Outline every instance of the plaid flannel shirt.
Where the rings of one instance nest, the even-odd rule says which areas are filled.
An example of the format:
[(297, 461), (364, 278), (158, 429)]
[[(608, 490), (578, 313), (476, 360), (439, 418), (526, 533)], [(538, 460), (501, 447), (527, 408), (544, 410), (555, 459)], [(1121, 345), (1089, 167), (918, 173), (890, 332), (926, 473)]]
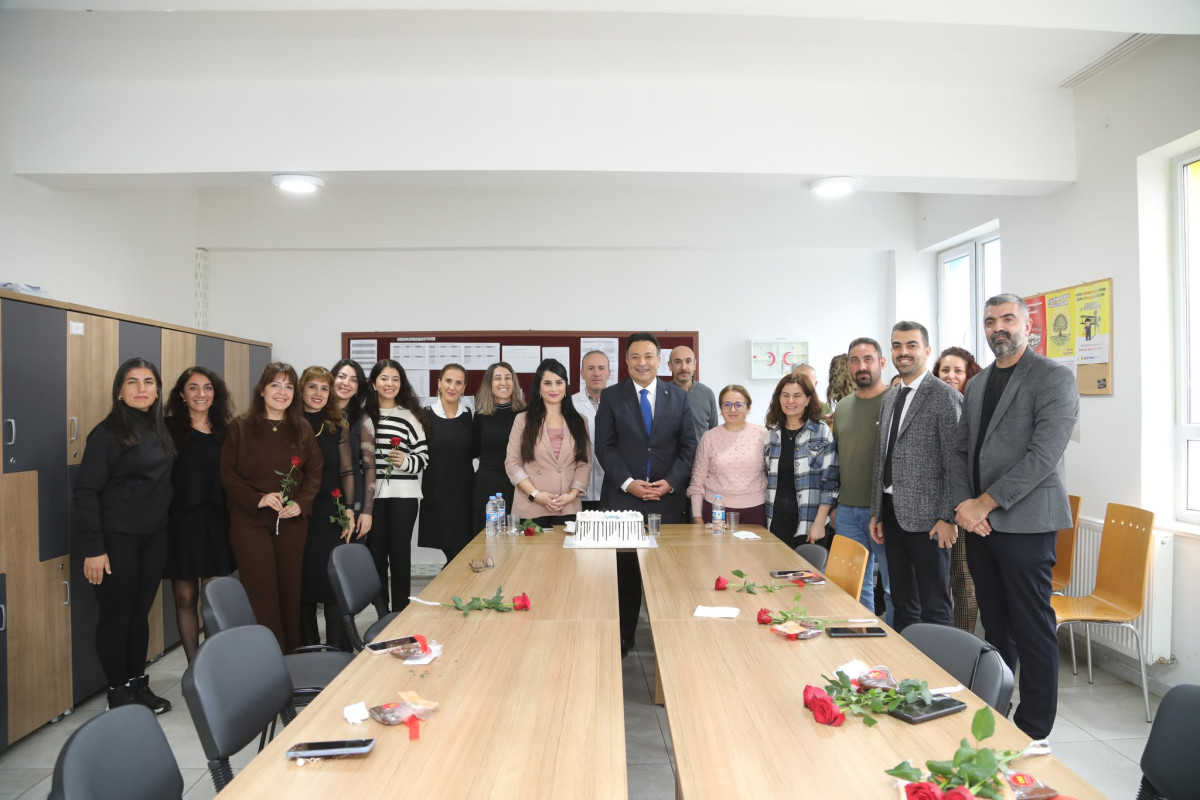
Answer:
[[(815, 519), (819, 505), (833, 506), (837, 498), (839, 482), (838, 456), (831, 430), (824, 422), (807, 421), (795, 434), (794, 451), (795, 488), (801, 531)], [(782, 436), (786, 433), (779, 425), (770, 428), (764, 447), (764, 458), (767, 474), (766, 514), (769, 528), (773, 515), (772, 500), (777, 489)]]

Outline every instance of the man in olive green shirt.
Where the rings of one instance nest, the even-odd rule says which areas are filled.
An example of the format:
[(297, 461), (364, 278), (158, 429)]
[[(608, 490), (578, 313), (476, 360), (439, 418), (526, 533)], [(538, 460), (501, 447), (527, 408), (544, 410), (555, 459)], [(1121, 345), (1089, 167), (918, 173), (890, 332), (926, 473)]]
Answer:
[(839, 402), (834, 413), (833, 428), (839, 463), (840, 481), (835, 528), (837, 533), (865, 545), (869, 554), (860, 600), (871, 612), (875, 613), (874, 586), (874, 566), (878, 565), (883, 583), (887, 620), (890, 624), (893, 614), (890, 593), (890, 584), (884, 546), (873, 541), (869, 531), (873, 465), (879, 432), (879, 419), (883, 398), (890, 389), (881, 379), (886, 360), (877, 341), (866, 336), (851, 341), (848, 353), (848, 365), (856, 385), (856, 391)]

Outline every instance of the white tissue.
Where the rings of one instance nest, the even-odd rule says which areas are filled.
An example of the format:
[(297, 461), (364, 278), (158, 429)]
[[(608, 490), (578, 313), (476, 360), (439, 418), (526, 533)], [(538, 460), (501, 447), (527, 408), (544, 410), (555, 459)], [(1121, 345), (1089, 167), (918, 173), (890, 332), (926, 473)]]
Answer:
[(343, 714), (346, 721), (352, 724), (361, 724), (370, 716), (364, 701), (355, 704), (345, 707)]

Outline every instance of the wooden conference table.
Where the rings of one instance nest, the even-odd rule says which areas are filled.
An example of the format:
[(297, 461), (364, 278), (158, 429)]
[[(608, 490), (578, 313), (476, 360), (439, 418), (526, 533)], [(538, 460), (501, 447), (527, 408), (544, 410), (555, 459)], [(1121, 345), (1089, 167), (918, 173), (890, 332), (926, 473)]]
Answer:
[[(445, 645), (444, 655), (426, 667), (409, 667), (393, 657), (363, 654), (238, 775), (222, 796), (500, 798), (619, 798), (627, 795), (615, 560), (613, 550), (564, 550), (560, 531), (537, 537), (477, 538), (420, 593), (425, 600), (492, 595), (502, 585), (506, 599), (526, 591), (533, 602), (529, 612), (473, 612), (466, 618), (452, 609), (411, 604), (386, 630), (388, 636), (420, 633)], [(756, 583), (770, 582), (769, 570), (808, 566), (792, 549), (758, 527), (760, 541), (709, 536), (699, 525), (666, 525), (655, 549), (638, 550), (657, 659), (657, 672), (674, 747), (678, 795), (685, 798), (832, 796), (897, 798), (896, 782), (882, 771), (904, 760), (949, 759), (982, 702), (966, 691), (957, 695), (969, 703), (968, 711), (915, 726), (884, 716), (873, 729), (850, 717), (839, 728), (817, 725), (802, 704), (802, 689), (851, 659), (889, 666), (898, 679), (917, 677), (937, 688), (956, 681), (889, 628), (886, 638), (788, 640), (755, 623), (758, 608), (790, 608), (795, 590), (753, 594), (714, 591), (713, 580), (738, 568)], [(344, 722), (341, 709), (354, 702), (383, 703), (407, 688), (442, 704), (417, 741), (409, 741), (407, 728)], [(376, 737), (376, 749), (367, 756), (296, 766), (283, 753), (297, 741)], [(802, 601), (811, 615), (836, 619), (868, 617), (861, 605), (832, 584), (803, 588)], [(1064, 794), (1080, 799), (1103, 797), (1053, 756), (1015, 762)], [(1029, 739), (997, 714), (997, 733), (985, 743), (998, 749), (1023, 748)], [(696, 605), (737, 606), (738, 620), (694, 618)], [(467, 562), (492, 557), (496, 567), (474, 574)]]

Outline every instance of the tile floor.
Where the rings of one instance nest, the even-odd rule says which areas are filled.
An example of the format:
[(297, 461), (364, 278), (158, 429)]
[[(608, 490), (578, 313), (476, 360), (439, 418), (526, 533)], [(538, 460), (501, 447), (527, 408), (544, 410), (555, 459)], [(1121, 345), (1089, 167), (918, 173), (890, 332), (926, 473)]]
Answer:
[[(1065, 665), (1060, 674), (1059, 714), (1051, 740), (1055, 754), (1112, 800), (1133, 800), (1141, 777), (1138, 763), (1151, 726), (1144, 721), (1140, 689), (1098, 669), (1094, 685), (1088, 686), (1084, 672), (1076, 678)], [(630, 800), (672, 800), (675, 790), (673, 755), (665, 710), (653, 704), (654, 653), (648, 625), (642, 621), (634, 650), (623, 662), (628, 790)], [(49, 795), (53, 765), (64, 742), (75, 729), (105, 710), (103, 693), (80, 705), (73, 714), (56, 723), (47, 725), (0, 754), (0, 799), (41, 800)], [(215, 797), (215, 792), (179, 686), (186, 663), (181, 649), (176, 648), (148, 668), (152, 688), (175, 704), (173, 710), (159, 718), (184, 775), (187, 800)], [(257, 751), (255, 742), (231, 761), (235, 770), (247, 763)], [(367, 623), (368, 610), (360, 620), (364, 628)], [(1151, 696), (1152, 707), (1157, 708), (1158, 698)]]

